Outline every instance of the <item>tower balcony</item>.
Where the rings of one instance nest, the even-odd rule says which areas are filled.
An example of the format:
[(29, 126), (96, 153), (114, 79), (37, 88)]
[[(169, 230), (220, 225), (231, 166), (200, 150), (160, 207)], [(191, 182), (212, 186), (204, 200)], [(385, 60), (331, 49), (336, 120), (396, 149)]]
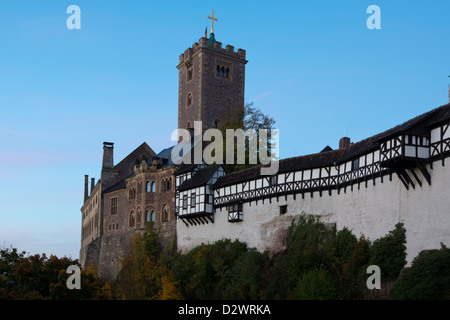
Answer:
[(406, 188), (408, 190), (410, 186), (415, 189), (415, 180), (422, 187), (422, 182), (415, 170), (416, 168), (420, 171), (427, 182), (431, 186), (431, 177), (425, 165), (429, 161), (430, 155), (430, 137), (425, 135), (403, 134), (382, 142), (380, 146), (380, 166), (386, 168), (393, 169), (397, 174), (399, 178)]
[(404, 134), (382, 142), (380, 146), (380, 154), (381, 166), (391, 168), (400, 165), (408, 166), (416, 164), (418, 162), (427, 162), (430, 156), (430, 136), (424, 136), (408, 134)]

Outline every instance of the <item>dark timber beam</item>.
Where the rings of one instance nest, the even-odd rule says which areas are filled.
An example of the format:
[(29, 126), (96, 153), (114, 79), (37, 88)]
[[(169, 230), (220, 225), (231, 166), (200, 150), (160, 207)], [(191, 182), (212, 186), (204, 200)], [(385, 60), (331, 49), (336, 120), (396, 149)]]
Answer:
[(418, 183), (420, 187), (422, 187), (422, 183), (421, 181), (415, 172), (413, 168), (410, 168), (409, 170), (412, 174)]
[(422, 174), (428, 183), (430, 186), (431, 184), (431, 177), (425, 166), (422, 162), (418, 162), (418, 166)]
[(399, 172), (396, 172), (397, 175), (400, 180), (406, 188), (408, 191), (409, 189), (409, 187), (407, 183)]
[(398, 168), (398, 169), (407, 182), (414, 188), (412, 189), (415, 189), (415, 185), (411, 178), (408, 174), (404, 168)]

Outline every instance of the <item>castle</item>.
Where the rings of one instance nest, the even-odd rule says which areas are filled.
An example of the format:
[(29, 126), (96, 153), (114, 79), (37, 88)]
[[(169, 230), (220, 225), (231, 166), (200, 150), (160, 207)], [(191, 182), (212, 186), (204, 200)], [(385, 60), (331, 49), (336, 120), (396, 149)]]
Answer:
[[(356, 235), (363, 234), (372, 241), (391, 231), (397, 222), (403, 222), (407, 231), (407, 264), (421, 251), (440, 247), (440, 242), (450, 245), (450, 201), (448, 184), (450, 172), (445, 165), (450, 153), (450, 103), (432, 110), (393, 128), (353, 144), (347, 136), (341, 139), (337, 151), (327, 147), (319, 153), (279, 160), (279, 171), (273, 175), (262, 175), (260, 166), (227, 174), (222, 165), (190, 164), (174, 164), (171, 153), (173, 146), (156, 153), (145, 142), (114, 166), (113, 157), (114, 144), (106, 141), (103, 146), (103, 159), (100, 180), (91, 179), (91, 188), (89, 193), (89, 177), (85, 176), (84, 203), (81, 209), (82, 219), (80, 262), (83, 267), (91, 263), (98, 264), (100, 277), (114, 279), (119, 271), (119, 258), (128, 253), (135, 233), (144, 231), (147, 223), (152, 222), (154, 228), (160, 230), (160, 241), (164, 249), (176, 240), (178, 250), (185, 252), (202, 243), (210, 243), (223, 238), (238, 239), (259, 250), (277, 251), (283, 248), (286, 232), (292, 220), (301, 214), (319, 215), (323, 222), (336, 225), (338, 229), (347, 227)], [(243, 108), (245, 79), (246, 51), (217, 42), (212, 27), (210, 37), (203, 37), (179, 56), (178, 128), (192, 129), (194, 121), (202, 121), (203, 130), (220, 127), (225, 113)]]

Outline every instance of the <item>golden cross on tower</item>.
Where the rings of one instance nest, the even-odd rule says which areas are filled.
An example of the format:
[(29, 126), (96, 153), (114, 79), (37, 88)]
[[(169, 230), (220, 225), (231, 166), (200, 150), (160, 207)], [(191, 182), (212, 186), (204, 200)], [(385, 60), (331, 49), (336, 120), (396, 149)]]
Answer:
[(207, 16), (207, 18), (211, 19), (211, 33), (214, 33), (214, 21), (218, 21), (218, 19), (214, 17), (214, 12), (212, 9), (212, 14), (211, 16)]

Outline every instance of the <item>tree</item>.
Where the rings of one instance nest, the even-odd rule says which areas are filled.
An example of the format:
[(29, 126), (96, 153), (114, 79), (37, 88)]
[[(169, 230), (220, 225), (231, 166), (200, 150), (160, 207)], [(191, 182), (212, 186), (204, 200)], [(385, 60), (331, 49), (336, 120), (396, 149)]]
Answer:
[(0, 250), (0, 298), (10, 299), (108, 299), (111, 297), (108, 285), (99, 279), (95, 265), (91, 266), (81, 271), (81, 290), (71, 290), (67, 288), (66, 282), (69, 276), (67, 272), (67, 268), (72, 265), (79, 266), (78, 261), (67, 257), (59, 258), (51, 254), (49, 258), (44, 254), (27, 255), (24, 251), (20, 253), (15, 248), (10, 249)]
[(362, 271), (367, 264), (369, 259), (369, 251), (370, 241), (365, 239), (362, 234), (358, 240), (350, 230), (345, 227), (337, 232), (336, 232), (327, 240), (324, 246), (324, 265), (326, 265), (335, 282), (336, 287), (338, 290), (338, 299), (356, 299), (361, 298), (365, 289), (365, 284), (366, 278)]
[(130, 255), (122, 259), (122, 267), (117, 278), (114, 283), (115, 293), (118, 298), (123, 299), (155, 300), (156, 299), (181, 299), (183, 298), (178, 289), (178, 285), (171, 273), (164, 263), (161, 246), (158, 240), (158, 232), (154, 232), (152, 224), (148, 224), (144, 234), (136, 233), (134, 238), (133, 251)]
[(12, 248), (0, 249), (0, 287), (5, 295), (13, 290), (15, 283), (17, 282), (14, 276), (13, 272), (13, 268), (25, 257), (26, 253), (25, 251), (19, 252), (16, 248)]
[(411, 267), (403, 271), (398, 280), (392, 289), (390, 294), (390, 298), (395, 299), (434, 300), (442, 299), (446, 300), (450, 299), (450, 249), (445, 246), (441, 243), (441, 249), (437, 249), (424, 251), (414, 258)]
[(194, 299), (206, 300), (211, 299), (256, 299), (260, 297), (261, 285), (260, 271), (263, 254), (260, 253), (253, 249), (248, 249), (246, 244), (237, 240), (233, 241), (226, 239), (217, 241), (213, 244), (203, 244), (194, 248), (184, 255), (178, 255), (172, 262), (172, 273), (180, 285), (184, 297), (191, 300)]
[(404, 227), (403, 223), (397, 223), (394, 229), (383, 237), (375, 240), (370, 248), (370, 257), (368, 265), (376, 265), (380, 267), (382, 281), (395, 281), (406, 263), (406, 230)]
[[(264, 151), (267, 155), (275, 146), (271, 138), (270, 130), (274, 129), (275, 120), (271, 117), (265, 114), (259, 109), (253, 106), (253, 102), (243, 105), (245, 107), (237, 110), (229, 111), (224, 114), (224, 121), (220, 128), (223, 137), (226, 137), (226, 130), (231, 129), (235, 130), (242, 129), (244, 132), (251, 129), (256, 133), (255, 141), (259, 141), (260, 136), (260, 130), (264, 129), (268, 131), (268, 144), (261, 150), (262, 146), (259, 143), (255, 145), (249, 142), (249, 139), (245, 139), (244, 143), (245, 157), (245, 164), (239, 164), (237, 160), (238, 147), (236, 140), (232, 151), (227, 148), (225, 142), (223, 153), (224, 159), (223, 163), (226, 171), (231, 172), (240, 170), (261, 164), (259, 154)], [(227, 163), (226, 158), (227, 152), (230, 152), (234, 154), (234, 163)], [(252, 164), (250, 160), (250, 154), (254, 154), (257, 155), (256, 163)]]
[(311, 269), (310, 269), (302, 274), (297, 284), (293, 290), (291, 296), (292, 299), (307, 300), (333, 300), (338, 298), (338, 292), (335, 280), (331, 274), (323, 267), (316, 267)]

